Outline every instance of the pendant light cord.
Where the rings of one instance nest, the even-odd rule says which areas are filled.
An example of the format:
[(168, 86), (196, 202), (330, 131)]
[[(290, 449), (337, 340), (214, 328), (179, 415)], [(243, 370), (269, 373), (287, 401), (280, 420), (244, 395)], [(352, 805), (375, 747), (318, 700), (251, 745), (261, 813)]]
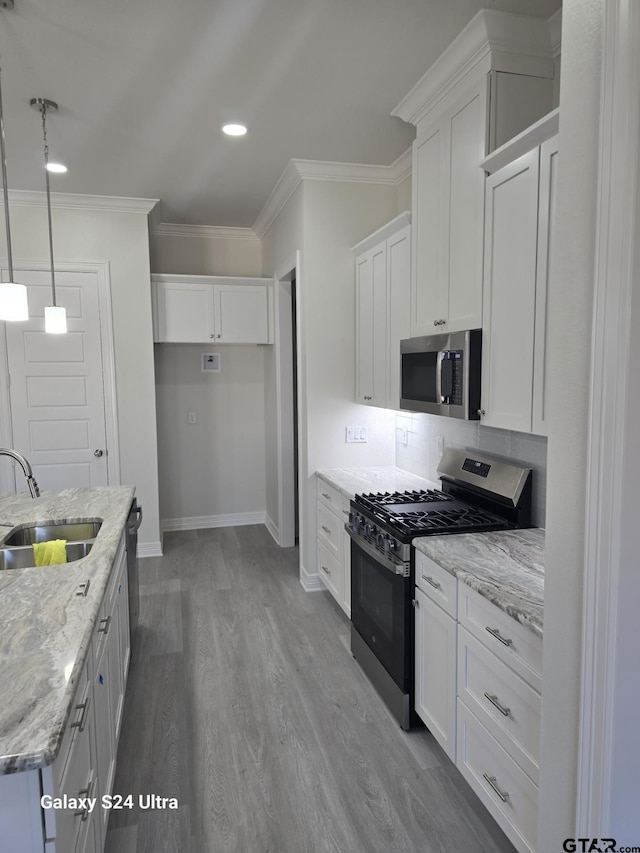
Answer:
[(42, 103), (41, 107), (44, 148), (44, 157), (46, 188), (46, 194), (48, 217), (48, 225), (51, 271), (51, 278), (53, 302), (53, 306), (56, 306), (55, 274), (54, 267), (52, 223), (49, 174), (48, 166), (49, 160), (49, 155), (47, 139), (46, 118), (47, 107), (46, 103)]
[(9, 281), (13, 282), (14, 277), (13, 270), (13, 262), (11, 242), (9, 211), (8, 191), (6, 167), (6, 159), (5, 138), (1, 84), (0, 86), (0, 147), (2, 175), (3, 195), (5, 217), (7, 244), (7, 253), (9, 273)]

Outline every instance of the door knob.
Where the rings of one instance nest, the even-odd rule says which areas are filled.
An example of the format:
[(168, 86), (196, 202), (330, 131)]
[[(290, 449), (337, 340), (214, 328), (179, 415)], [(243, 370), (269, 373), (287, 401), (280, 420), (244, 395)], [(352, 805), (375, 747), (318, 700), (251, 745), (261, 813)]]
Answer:
[(104, 451), (100, 449), (96, 449), (94, 452), (94, 456), (98, 458), (102, 457), (104, 455)]

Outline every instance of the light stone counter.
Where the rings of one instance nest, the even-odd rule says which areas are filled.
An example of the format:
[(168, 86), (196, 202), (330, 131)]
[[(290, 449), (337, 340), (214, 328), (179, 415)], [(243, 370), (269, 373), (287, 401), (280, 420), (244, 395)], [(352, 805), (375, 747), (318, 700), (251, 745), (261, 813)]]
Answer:
[(496, 532), (461, 534), (442, 536), (421, 537), (413, 540), (413, 545), (421, 552), (541, 637), (543, 633), (544, 555), (545, 532), (542, 528), (527, 529)]
[[(35, 524), (102, 520), (102, 525), (91, 551), (87, 557), (65, 565), (0, 571), (0, 773), (5, 774), (43, 767), (55, 761), (70, 712), (72, 699), (90, 646), (95, 623), (135, 492), (132, 486), (45, 491), (36, 500), (25, 494), (0, 494), (0, 547), (15, 528)], [(78, 585), (86, 580), (90, 581), (87, 597), (75, 595)]]
[(371, 466), (359, 468), (341, 468), (317, 470), (317, 476), (340, 491), (345, 497), (352, 499), (357, 494), (376, 492), (390, 492), (412, 490), (439, 489), (440, 485), (400, 468), (393, 466)]

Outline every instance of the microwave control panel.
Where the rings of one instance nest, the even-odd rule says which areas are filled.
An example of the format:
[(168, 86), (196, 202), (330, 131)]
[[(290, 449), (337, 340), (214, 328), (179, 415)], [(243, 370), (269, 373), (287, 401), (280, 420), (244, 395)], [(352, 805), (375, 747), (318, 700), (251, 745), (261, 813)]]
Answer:
[(463, 352), (458, 350), (451, 350), (443, 352), (441, 367), (441, 393), (443, 402), (452, 405), (463, 405)]

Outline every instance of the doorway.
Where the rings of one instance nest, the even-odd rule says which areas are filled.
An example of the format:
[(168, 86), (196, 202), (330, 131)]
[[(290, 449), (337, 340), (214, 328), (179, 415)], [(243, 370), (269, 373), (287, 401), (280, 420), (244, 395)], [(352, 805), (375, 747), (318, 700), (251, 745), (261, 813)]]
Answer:
[(299, 544), (299, 384), (299, 337), (299, 253), (295, 253), (297, 257), (284, 267), (285, 271), (276, 276), (276, 326), (277, 360), (276, 370), (278, 450), (279, 530), (279, 544), (283, 547), (290, 547)]
[[(58, 303), (67, 309), (68, 334), (55, 335), (44, 333), (44, 307), (51, 302), (50, 275), (45, 264), (20, 265), (17, 278), (28, 287), (29, 321), (4, 324), (0, 333), (0, 368), (9, 381), (0, 383), (0, 403), (5, 414), (0, 422), (0, 443), (14, 448), (29, 460), (41, 489), (55, 489), (117, 485), (119, 480), (111, 310), (106, 265), (63, 265), (56, 269)], [(15, 467), (9, 464), (0, 468), (0, 491), (25, 491), (27, 482), (15, 474)]]

